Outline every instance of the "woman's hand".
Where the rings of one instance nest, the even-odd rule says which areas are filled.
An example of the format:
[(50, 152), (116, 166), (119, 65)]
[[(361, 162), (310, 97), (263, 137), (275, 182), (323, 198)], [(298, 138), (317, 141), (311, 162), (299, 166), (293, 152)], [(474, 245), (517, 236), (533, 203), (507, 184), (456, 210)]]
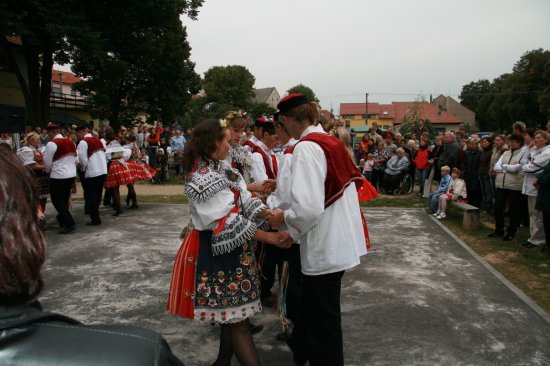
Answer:
[(272, 228), (277, 228), (283, 225), (284, 223), (284, 211), (280, 209), (275, 209), (271, 211), (271, 212), (266, 218), (268, 219), (269, 223)]

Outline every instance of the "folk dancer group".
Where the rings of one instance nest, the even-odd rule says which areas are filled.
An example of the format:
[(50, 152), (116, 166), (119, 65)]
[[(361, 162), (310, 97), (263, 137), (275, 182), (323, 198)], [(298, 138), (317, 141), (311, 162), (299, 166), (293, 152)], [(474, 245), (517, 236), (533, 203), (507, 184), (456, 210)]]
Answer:
[(106, 137), (109, 141), (109, 147), (106, 141), (91, 134), (86, 125), (77, 125), (74, 129), (78, 139), (78, 145), (69, 138), (61, 135), (61, 127), (57, 124), (51, 123), (46, 127), (51, 138), (44, 149), (40, 149), (40, 143), (39, 136), (31, 133), (27, 137), (23, 147), (18, 150), (17, 154), (24, 164), (33, 171), (41, 199), (39, 211), (43, 217), (48, 195), (57, 212), (56, 218), (60, 228), (59, 234), (68, 234), (74, 232), (76, 224), (70, 209), (71, 195), (78, 171), (83, 189), (85, 204), (85, 213), (90, 216), (90, 221), (86, 224), (96, 226), (101, 225), (101, 219), (99, 213), (99, 208), (104, 187), (115, 190), (114, 206), (116, 215), (121, 214), (120, 199), (117, 188), (122, 184), (129, 185), (129, 196), (137, 209), (137, 201), (133, 187), (133, 183), (138, 180), (150, 180), (156, 171), (140, 161), (140, 156), (135, 154), (135, 150), (128, 146), (122, 147), (117, 140), (113, 131), (109, 129)]
[[(215, 365), (229, 365), (234, 353), (242, 365), (259, 365), (259, 357), (250, 333), (249, 318), (261, 310), (261, 299), (268, 299), (273, 281), (265, 263), (279, 264), (285, 260), (289, 262), (289, 280), (286, 300), (287, 314), (294, 324), (292, 333), (285, 333), (297, 364), (324, 365), (344, 365), (340, 304), (341, 279), (345, 271), (359, 265), (361, 255), (366, 254), (366, 228), (359, 204), (358, 191), (365, 181), (352, 161), (344, 144), (338, 139), (324, 132), (319, 125), (318, 106), (301, 94), (291, 94), (280, 101), (273, 122), (259, 118), (254, 125), (254, 135), (242, 146), (239, 142), (247, 122), (243, 116), (231, 112), (224, 121), (205, 120), (194, 129), (183, 156), (183, 165), (192, 223), (176, 256), (167, 308), (175, 315), (221, 325), (219, 350)], [(261, 274), (257, 264), (258, 242), (264, 247)], [(278, 137), (285, 146), (280, 156), (272, 153)], [(283, 272), (279, 266), (279, 278)]]

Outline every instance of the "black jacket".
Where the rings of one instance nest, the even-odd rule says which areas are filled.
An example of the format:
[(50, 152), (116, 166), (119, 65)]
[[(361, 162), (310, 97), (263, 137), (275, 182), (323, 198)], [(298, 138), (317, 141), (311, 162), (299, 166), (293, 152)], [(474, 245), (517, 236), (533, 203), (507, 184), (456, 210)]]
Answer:
[(23, 305), (14, 307), (0, 306), (0, 365), (7, 366), (16, 365), (69, 366), (76, 365), (80, 366), (97, 365), (120, 366), (160, 365), (180, 366), (184, 364), (172, 354), (168, 345), (160, 334), (143, 328), (109, 325), (99, 325), (85, 326), (70, 318), (56, 314), (43, 312), (35, 307)]

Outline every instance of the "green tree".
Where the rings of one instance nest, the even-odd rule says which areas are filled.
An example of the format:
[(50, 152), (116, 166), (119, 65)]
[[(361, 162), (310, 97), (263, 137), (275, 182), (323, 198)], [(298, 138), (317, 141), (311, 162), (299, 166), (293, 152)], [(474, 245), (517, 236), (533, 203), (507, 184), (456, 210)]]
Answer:
[(488, 114), (488, 107), (493, 97), (491, 82), (485, 79), (481, 79), (476, 82), (472, 82), (463, 86), (459, 99), (461, 104), (476, 113), (476, 121), (481, 131), (492, 130), (494, 127)]
[[(69, 52), (71, 48), (71, 41), (78, 33), (83, 40), (88, 38), (90, 30), (83, 18), (83, 2), (68, 0), (18, 0), (0, 2), (0, 32), (2, 36), (0, 40), (0, 63), (7, 66), (7, 69), (15, 74), (24, 97), (26, 109), (26, 117), (29, 122), (42, 126), (46, 125), (49, 119), (52, 69), (55, 62), (62, 64), (69, 61)], [(5, 36), (17, 37), (20, 42), (10, 42)]]
[(302, 84), (299, 84), (286, 91), (290, 94), (293, 93), (300, 93), (305, 95), (309, 102), (310, 101), (314, 101), (318, 103), (319, 103), (319, 99), (316, 96), (312, 89)]
[(94, 114), (103, 118), (108, 118), (115, 130), (122, 124), (130, 124), (137, 120), (138, 114), (147, 113), (149, 120), (160, 120), (170, 123), (183, 114), (192, 94), (198, 92), (200, 79), (194, 70), (194, 64), (189, 61), (190, 51), (186, 31), (181, 22), (180, 15), (186, 13), (191, 17), (195, 17), (200, 1), (162, 0), (139, 1), (125, 0), (106, 4), (90, 1), (87, 5), (86, 13), (88, 22), (92, 24), (97, 37), (93, 45), (77, 43), (73, 55), (73, 71), (85, 79), (77, 88), (94, 101)]
[(253, 86), (254, 88), (255, 78), (246, 67), (239, 65), (231, 65), (229, 66), (215, 66), (206, 71), (202, 82), (202, 86), (206, 96), (206, 102), (218, 105), (228, 105), (232, 109), (240, 109), (247, 110), (251, 103), (254, 93)]
[(274, 114), (277, 110), (270, 105), (264, 102), (262, 103), (252, 102), (248, 110), (249, 114), (253, 119), (265, 116), (272, 118), (273, 112)]

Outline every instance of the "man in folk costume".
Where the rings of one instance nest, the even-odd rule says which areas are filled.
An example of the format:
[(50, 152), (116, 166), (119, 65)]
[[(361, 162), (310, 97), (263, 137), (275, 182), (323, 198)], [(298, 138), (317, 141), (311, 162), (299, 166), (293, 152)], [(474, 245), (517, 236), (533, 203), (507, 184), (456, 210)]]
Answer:
[[(278, 272), (279, 284), (279, 291), (277, 297), (277, 306), (279, 310), (279, 315), (283, 324), (283, 332), (277, 335), (277, 340), (288, 340), (288, 335), (292, 331), (291, 326), (286, 319), (290, 319), (294, 325), (300, 321), (299, 310), (302, 291), (301, 285), (302, 279), (300, 260), (300, 251), (299, 242), (294, 242), (290, 248), (284, 251), (278, 261), (279, 268)], [(283, 210), (290, 209), (292, 204), (291, 189), (291, 175), (292, 153), (297, 140), (292, 137), (285, 129), (283, 125), (278, 119), (277, 112), (274, 116), (274, 123), (279, 142), (283, 146), (279, 155), (278, 154), (279, 167), (277, 178), (276, 190), (269, 195), (266, 200), (266, 205), (271, 209), (279, 208)], [(278, 231), (285, 231), (289, 229), (283, 224)], [(318, 125), (318, 132), (323, 132), (322, 126)]]
[(250, 153), (252, 154), (253, 150), (259, 143), (263, 134), (263, 127), (267, 121), (265, 118), (261, 117), (256, 119), (254, 124), (252, 128), (253, 134), (245, 141), (243, 145), (246, 150)]
[(295, 146), (292, 157), (291, 174), (291, 207), (286, 210), (276, 209), (270, 216), (270, 223), (274, 228), (286, 223), (294, 242), (300, 240), (303, 293), (301, 299), (301, 321), (295, 325), (290, 342), (296, 364), (305, 364), (307, 360), (312, 365), (344, 365), (340, 301), (341, 281), (344, 271), (360, 264), (360, 257), (366, 254), (365, 236), (357, 191), (362, 183), (362, 177), (349, 157), (347, 149), (339, 139), (318, 131), (319, 112), (316, 103), (308, 101), (303, 94), (293, 93), (282, 99), (278, 104), (279, 118), (288, 132), (295, 138), (300, 140)]
[(50, 142), (47, 143), (44, 155), (45, 172), (50, 174), (50, 195), (52, 203), (58, 212), (57, 219), (61, 227), (60, 234), (67, 234), (75, 231), (75, 221), (69, 209), (69, 202), (72, 188), (75, 182), (76, 172), (76, 147), (73, 141), (69, 138), (65, 138), (60, 132), (59, 124), (49, 123), (47, 127), (50, 137)]
[[(252, 149), (252, 161), (251, 178), (253, 182), (263, 182), (276, 179), (278, 172), (278, 164), (277, 157), (272, 149), (276, 146), (278, 139), (273, 122), (268, 120), (263, 120), (261, 128), (261, 134), (260, 138)], [(283, 255), (283, 250), (273, 246), (265, 245), (261, 245), (259, 254), (258, 255), (262, 273), (261, 278), (261, 299), (264, 306), (272, 306), (274, 300), (271, 289), (274, 284), (277, 264), (281, 259)], [(259, 195), (265, 201), (266, 195)]]
[(77, 147), (78, 157), (78, 162), (80, 170), (84, 172), (84, 194), (85, 204), (89, 213), (91, 221), (86, 224), (96, 226), (101, 225), (101, 221), (99, 213), (99, 207), (105, 181), (107, 174), (107, 166), (105, 153), (105, 149), (101, 141), (90, 133), (85, 125), (80, 125), (75, 128), (75, 132), (80, 141)]

